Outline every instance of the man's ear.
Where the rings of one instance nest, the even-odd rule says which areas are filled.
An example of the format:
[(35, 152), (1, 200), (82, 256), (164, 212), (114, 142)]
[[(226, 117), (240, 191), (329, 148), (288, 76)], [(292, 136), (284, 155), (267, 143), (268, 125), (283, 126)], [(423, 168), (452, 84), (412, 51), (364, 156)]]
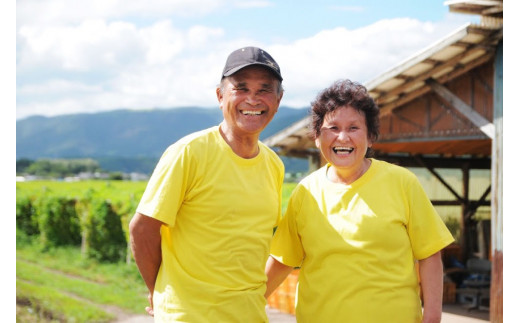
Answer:
[(283, 97), (284, 93), (284, 91), (282, 90), (279, 96), (278, 101), (278, 105), (279, 105)]
[(216, 89), (216, 93), (217, 99), (219, 103), (219, 108), (222, 109), (222, 102), (223, 94), (220, 87), (217, 87)]

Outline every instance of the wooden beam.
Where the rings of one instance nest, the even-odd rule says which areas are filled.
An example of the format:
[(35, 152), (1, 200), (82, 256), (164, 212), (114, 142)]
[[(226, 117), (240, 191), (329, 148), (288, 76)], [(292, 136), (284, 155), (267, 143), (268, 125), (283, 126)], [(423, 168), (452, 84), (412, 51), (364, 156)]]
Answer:
[(469, 120), (476, 126), (485, 134), (490, 138), (493, 138), (495, 134), (494, 124), (482, 116), (476, 111), (462, 100), (445, 87), (430, 77), (426, 82), (434, 92), (447, 102), (448, 104), (459, 112)]
[(472, 216), (477, 210), (480, 206), (486, 205), (490, 205), (490, 203), (486, 203), (486, 199), (489, 194), (490, 194), (491, 190), (491, 185), (489, 185), (485, 192), (481, 195), (480, 199), (474, 204), (470, 203), (471, 206), (467, 214), (465, 214), (465, 218), (468, 218)]
[(423, 167), (424, 163), (431, 165), (435, 165), (435, 168), (442, 169), (461, 169), (465, 164), (469, 165), (470, 169), (491, 169), (491, 162), (490, 158), (484, 157), (479, 158), (475, 157), (471, 158), (463, 157), (456, 157), (448, 158), (440, 156), (436, 157), (425, 156), (421, 156), (422, 163), (418, 162), (417, 159), (410, 155), (402, 155), (382, 154), (376, 153), (375, 158), (399, 165), (405, 167)]
[[(432, 205), (439, 206), (462, 206), (461, 202), (456, 200), (431, 200), (432, 204)], [(484, 201), (478, 206), (490, 206), (492, 202), (488, 201)], [(474, 200), (468, 202), (472, 205), (478, 203), (478, 201), (472, 201)]]
[(461, 197), (460, 196), (435, 170), (429, 165), (424, 161), (420, 155), (416, 155), (414, 156), (421, 165), (426, 168), (448, 189), (461, 204), (463, 204), (467, 202), (467, 200)]
[(430, 129), (411, 120), (400, 114), (396, 111), (394, 111), (393, 116), (398, 119), (412, 126), (422, 132), (426, 132)]
[[(412, 84), (420, 82), (432, 77), (438, 73), (450, 67), (456, 69), (460, 69), (464, 67), (460, 63), (463, 59), (481, 51), (481, 49), (477, 48), (477, 44), (472, 46), (467, 48), (461, 53), (439, 64), (437, 64), (423, 73), (416, 76), (412, 78), (406, 82), (388, 91), (381, 93), (377, 99), (381, 102), (385, 102), (389, 98), (395, 97), (401, 93), (406, 93), (406, 89), (410, 87)], [(480, 56), (486, 56), (484, 54)], [(376, 89), (372, 89), (372, 91)]]
[[(426, 86), (423, 86), (411, 92), (409, 92), (404, 96), (398, 99), (389, 102), (385, 102), (383, 97), (376, 98), (376, 102), (380, 109), (380, 116), (382, 117), (390, 114), (394, 109), (407, 103), (422, 95), (431, 91), (430, 87)], [(493, 54), (489, 53), (475, 60), (470, 63), (464, 65), (462, 68), (456, 69), (438, 78), (439, 83), (445, 83), (463, 74), (468, 71), (481, 65), (487, 62), (493, 58)]]

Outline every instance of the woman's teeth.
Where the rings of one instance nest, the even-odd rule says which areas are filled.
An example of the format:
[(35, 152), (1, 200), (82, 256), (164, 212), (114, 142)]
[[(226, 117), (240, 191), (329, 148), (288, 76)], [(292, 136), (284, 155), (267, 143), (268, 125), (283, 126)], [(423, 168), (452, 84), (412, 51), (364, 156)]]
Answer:
[(355, 148), (349, 147), (334, 147), (333, 150), (335, 153), (340, 154), (347, 154), (351, 153), (354, 149)]

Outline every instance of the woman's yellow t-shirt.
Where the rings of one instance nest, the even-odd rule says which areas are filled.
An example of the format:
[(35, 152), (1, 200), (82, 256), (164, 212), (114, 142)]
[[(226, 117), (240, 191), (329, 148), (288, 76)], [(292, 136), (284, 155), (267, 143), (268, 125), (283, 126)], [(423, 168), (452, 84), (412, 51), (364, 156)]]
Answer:
[(295, 188), (288, 204), (287, 210), (275, 234), (270, 253), (279, 261), (289, 266), (300, 267), (296, 311), (297, 322), (355, 322), (364, 323), (397, 322), (421, 322), (422, 312), (414, 260), (426, 258), (453, 242), (453, 238), (436, 212), (417, 179), (411, 172), (404, 168), (373, 159), (372, 164), (366, 173), (351, 185), (333, 183), (326, 178), (327, 165), (307, 177)]

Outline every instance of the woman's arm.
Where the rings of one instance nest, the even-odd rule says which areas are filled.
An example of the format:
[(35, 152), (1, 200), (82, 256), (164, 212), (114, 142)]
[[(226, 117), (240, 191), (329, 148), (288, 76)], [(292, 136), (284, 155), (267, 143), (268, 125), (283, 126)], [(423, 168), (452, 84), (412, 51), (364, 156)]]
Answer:
[(423, 323), (438, 323), (441, 321), (442, 311), (443, 280), (443, 266), (441, 257), (441, 253), (440, 251), (425, 259), (419, 260), (419, 270), (424, 304)]
[(267, 276), (267, 286), (265, 294), (265, 298), (268, 298), (273, 291), (278, 287), (291, 272), (293, 269), (293, 267), (288, 266), (278, 261), (271, 256), (270, 256), (267, 262), (265, 271)]

